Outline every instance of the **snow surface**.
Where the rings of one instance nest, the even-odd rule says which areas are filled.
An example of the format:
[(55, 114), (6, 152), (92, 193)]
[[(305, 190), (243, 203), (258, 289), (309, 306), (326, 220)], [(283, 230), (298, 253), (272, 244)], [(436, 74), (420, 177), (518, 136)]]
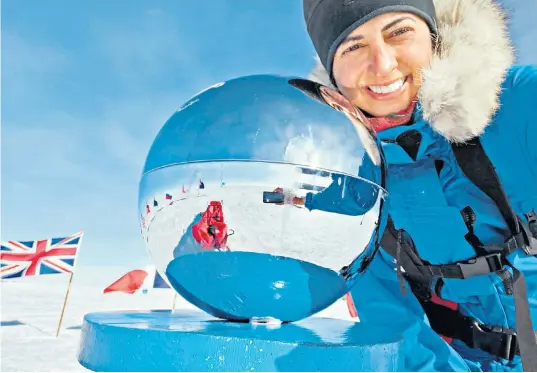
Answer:
[[(56, 275), (38, 276), (0, 282), (1, 318), (0, 371), (5, 372), (38, 371), (43, 372), (63, 372), (88, 371), (77, 362), (80, 331), (84, 314), (91, 312), (119, 310), (171, 309), (174, 299), (174, 291), (170, 289), (153, 289), (146, 293), (140, 292), (133, 294), (114, 293), (102, 294), (103, 289), (125, 273), (135, 268), (75, 268), (75, 270), (59, 337), (55, 337), (61, 311), (69, 279), (68, 275)], [(337, 301), (334, 305), (319, 313), (318, 316), (351, 320), (345, 301)], [(178, 295), (175, 304), (175, 309), (197, 309)]]

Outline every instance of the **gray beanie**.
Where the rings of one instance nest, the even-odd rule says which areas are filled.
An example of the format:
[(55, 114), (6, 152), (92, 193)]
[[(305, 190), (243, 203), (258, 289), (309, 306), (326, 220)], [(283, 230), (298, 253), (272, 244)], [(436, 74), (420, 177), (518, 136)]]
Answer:
[(340, 43), (356, 28), (375, 17), (388, 12), (407, 12), (415, 14), (424, 20), (428, 25), (432, 34), (437, 34), (435, 11), (433, 0), (303, 0), (304, 16), (308, 32), (319, 57), (322, 63), (332, 79), (332, 65), (334, 55)]

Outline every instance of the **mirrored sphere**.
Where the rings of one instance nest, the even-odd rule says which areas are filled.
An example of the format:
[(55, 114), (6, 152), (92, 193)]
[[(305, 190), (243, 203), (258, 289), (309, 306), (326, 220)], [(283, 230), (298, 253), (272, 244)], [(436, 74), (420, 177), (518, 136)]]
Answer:
[(327, 307), (347, 292), (346, 278), (340, 270), (351, 263), (368, 244), (377, 227), (383, 196), (383, 159), (379, 143), (364, 119), (335, 91), (306, 80), (267, 75), (243, 77), (217, 84), (193, 97), (174, 113), (161, 129), (149, 150), (139, 187), (139, 208), (142, 236), (157, 270), (179, 294), (201, 309), (217, 317), (234, 320), (265, 320), (296, 321), (309, 316)]

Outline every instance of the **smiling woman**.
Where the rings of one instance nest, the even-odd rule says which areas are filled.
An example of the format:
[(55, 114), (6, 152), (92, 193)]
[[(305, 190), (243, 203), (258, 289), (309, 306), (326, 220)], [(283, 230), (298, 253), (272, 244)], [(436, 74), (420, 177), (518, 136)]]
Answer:
[(339, 90), (357, 106), (374, 116), (381, 116), (402, 111), (413, 105), (421, 84), (420, 69), (425, 65), (429, 64), (432, 56), (432, 44), (430, 30), (426, 23), (419, 17), (410, 13), (396, 13), (381, 14), (352, 31), (338, 47), (335, 53), (333, 63), (333, 75)]
[[(336, 6), (326, 1), (305, 0), (304, 5), (304, 12), (309, 33), (322, 63), (325, 67), (334, 86), (355, 105), (371, 116), (378, 117), (396, 113), (407, 122), (413, 110), (421, 84), (420, 70), (430, 63), (433, 53), (433, 47), (437, 32), (434, 7), (431, 1), (418, 0), (400, 1), (343, 1), (342, 6)], [(382, 123), (382, 129), (388, 124)]]
[[(309, 77), (325, 84), (329, 82), (356, 106), (368, 114), (386, 155), (389, 226), (380, 241), (378, 255), (363, 256), (351, 293), (361, 322), (400, 325), (409, 321), (421, 325), (404, 337), (408, 345), (405, 369), (413, 371), (537, 371), (537, 189), (536, 149), (537, 65), (515, 65), (505, 15), (496, 0), (304, 0), (304, 13), (308, 32), (322, 64)], [(340, 203), (341, 211), (355, 203), (361, 196), (350, 196), (347, 204)], [(314, 207), (324, 209), (333, 204), (326, 200)], [(451, 346), (447, 346), (440, 336), (451, 338)], [(448, 302), (455, 310), (440, 303), (438, 297)]]

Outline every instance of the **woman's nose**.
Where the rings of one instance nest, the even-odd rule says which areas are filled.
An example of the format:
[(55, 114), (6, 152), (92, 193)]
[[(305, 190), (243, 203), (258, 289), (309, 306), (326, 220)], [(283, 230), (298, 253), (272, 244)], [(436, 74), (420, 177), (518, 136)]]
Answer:
[(370, 60), (370, 70), (373, 75), (378, 76), (388, 76), (397, 66), (397, 62), (394, 51), (390, 46), (383, 42), (376, 44), (370, 48), (371, 53)]

